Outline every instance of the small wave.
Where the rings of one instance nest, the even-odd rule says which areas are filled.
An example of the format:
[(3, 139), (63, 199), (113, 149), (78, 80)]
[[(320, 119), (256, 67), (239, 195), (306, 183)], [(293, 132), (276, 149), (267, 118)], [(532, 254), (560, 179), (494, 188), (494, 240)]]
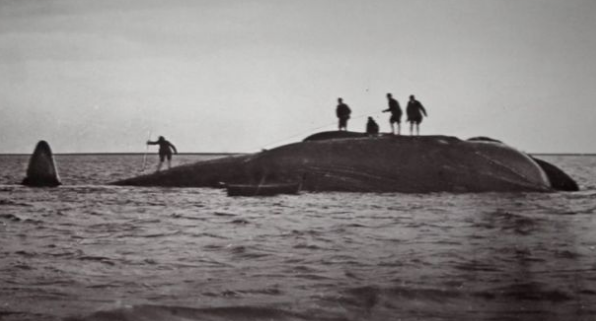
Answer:
[(246, 306), (240, 307), (197, 308), (150, 305), (141, 305), (137, 306), (132, 306), (106, 311), (100, 311), (84, 317), (74, 317), (68, 318), (64, 321), (116, 321), (133, 320), (156, 321), (169, 320), (173, 321), (226, 320), (253, 320), (255, 321), (264, 320), (295, 321), (312, 319), (297, 313), (275, 308), (255, 307)]
[(219, 297), (228, 298), (237, 297), (241, 296), (236, 292), (231, 290), (224, 290), (220, 292), (203, 292), (202, 295), (209, 297)]
[(370, 227), (362, 224), (356, 223), (352, 223), (350, 224), (346, 224), (345, 227), (352, 228), (367, 228)]
[(228, 249), (229, 252), (234, 255), (235, 258), (248, 259), (256, 259), (268, 256), (270, 255), (268, 254), (257, 252), (245, 246), (229, 246)]
[(567, 250), (563, 250), (561, 251), (554, 251), (554, 253), (555, 257), (565, 259), (575, 260), (581, 257), (582, 255), (578, 253), (569, 251)]
[(572, 299), (571, 295), (563, 291), (547, 289), (544, 285), (536, 282), (526, 282), (524, 283), (517, 283), (497, 288), (487, 292), (483, 292), (483, 293), (493, 297), (502, 297), (508, 299), (531, 301), (542, 301), (559, 302), (568, 301)]
[(317, 272), (319, 271), (315, 269), (304, 265), (298, 265), (294, 266), (290, 269), (287, 271), (290, 273), (312, 273)]
[(237, 216), (237, 214), (224, 212), (214, 212), (214, 215), (217, 216), (221, 216), (228, 217)]
[(455, 268), (459, 270), (471, 272), (496, 272), (501, 271), (493, 265), (492, 264), (488, 264), (475, 261), (471, 261), (473, 262), (467, 262), (455, 265)]
[(21, 262), (16, 262), (18, 263), (11, 264), (11, 268), (13, 268), (19, 270), (26, 270), (26, 271), (30, 270), (34, 270), (34, 267), (25, 263)]
[(593, 296), (596, 296), (596, 291), (588, 289), (582, 289), (584, 290), (580, 290), (579, 293)]
[(208, 251), (220, 251), (224, 249), (225, 249), (226, 246), (221, 244), (208, 244), (204, 246), (203, 245), (203, 250)]
[(83, 261), (95, 261), (103, 263), (109, 265), (115, 265), (115, 262), (112, 260), (106, 257), (96, 256), (82, 256), (77, 258), (77, 259)]
[(342, 298), (344, 300), (355, 305), (363, 305), (371, 308), (381, 297), (384, 300), (399, 301), (406, 305), (406, 301), (427, 302), (434, 302), (444, 304), (449, 304), (449, 301), (475, 298), (487, 300), (504, 299), (509, 303), (511, 300), (561, 302), (572, 300), (572, 296), (564, 291), (544, 288), (545, 286), (535, 283), (527, 282), (529, 283), (517, 283), (483, 291), (468, 291), (455, 289), (451, 287), (441, 288), (423, 288), (403, 286), (399, 286), (387, 288), (380, 288), (373, 286), (356, 287), (346, 290)]
[(344, 271), (344, 275), (349, 278), (358, 280), (362, 280), (362, 277), (361, 277), (354, 273), (350, 271)]
[(245, 219), (237, 219), (233, 220), (229, 223), (240, 225), (244, 225), (249, 224), (249, 221)]
[(587, 208), (583, 209), (573, 209), (562, 211), (557, 212), (557, 214), (569, 215), (586, 214), (592, 215), (596, 213), (596, 207), (592, 206), (588, 206)]
[(39, 255), (39, 254), (35, 252), (31, 252), (22, 250), (21, 250), (14, 252), (14, 253), (21, 256), (30, 257), (34, 257)]
[(177, 219), (195, 220), (198, 221), (205, 221), (208, 219), (201, 217), (197, 217), (189, 216), (177, 213), (173, 213), (172, 215), (171, 213), (171, 217)]
[(205, 232), (203, 233), (184, 233), (187, 235), (194, 238), (206, 237), (218, 239), (227, 239), (227, 237), (226, 237), (212, 233), (209, 233)]
[(301, 249), (318, 250), (322, 248), (318, 246), (317, 245), (304, 243), (303, 243), (301, 243), (296, 245), (292, 248), (297, 249)]
[(22, 222), (35, 225), (41, 225), (45, 223), (43, 220), (30, 219), (26, 219)]
[(303, 279), (316, 281), (325, 280), (331, 280), (332, 278), (317, 274), (296, 274), (295, 277), (298, 278)]
[(239, 293), (246, 294), (259, 294), (272, 295), (274, 296), (283, 294), (283, 291), (276, 287), (272, 287), (274, 288), (257, 289), (253, 290), (244, 290), (238, 291)]
[(544, 219), (526, 216), (509, 212), (509, 211), (498, 210), (487, 214), (486, 213), (487, 221), (474, 226), (490, 229), (497, 228), (505, 232), (512, 232), (519, 235), (529, 235), (539, 230), (544, 221)]
[(311, 236), (315, 237), (324, 234), (323, 232), (311, 229), (307, 230), (292, 230), (289, 235), (294, 236)]
[(15, 222), (18, 222), (23, 220), (19, 217), (13, 214), (0, 214), (0, 218)]
[(436, 240), (436, 244), (444, 245), (448, 245), (461, 246), (462, 244), (462, 242), (461, 241), (447, 240), (442, 239), (437, 241)]
[(234, 254), (242, 254), (246, 253), (247, 249), (245, 246), (230, 246), (229, 249), (230, 252)]
[(32, 207), (33, 205), (25, 203), (21, 203), (12, 201), (7, 199), (0, 199), (0, 206), (17, 206), (28, 207)]
[(88, 226), (88, 230), (92, 231), (95, 233), (108, 233), (125, 231), (128, 232), (132, 232), (136, 231), (140, 229), (139, 225), (130, 223), (110, 222), (108, 223), (101, 223), (93, 224)]
[(40, 320), (49, 319), (49, 316), (45, 316), (40, 314), (30, 313), (18, 311), (0, 311), (0, 320)]
[(173, 236), (178, 235), (182, 232), (178, 230), (168, 233), (152, 233), (140, 235), (135, 235), (135, 237), (152, 238), (156, 238)]
[(468, 294), (462, 291), (448, 288), (424, 288), (404, 287), (400, 286), (398, 287), (394, 287), (387, 290), (387, 295), (393, 300), (408, 300), (432, 302), (445, 303), (445, 304), (452, 300), (460, 299)]

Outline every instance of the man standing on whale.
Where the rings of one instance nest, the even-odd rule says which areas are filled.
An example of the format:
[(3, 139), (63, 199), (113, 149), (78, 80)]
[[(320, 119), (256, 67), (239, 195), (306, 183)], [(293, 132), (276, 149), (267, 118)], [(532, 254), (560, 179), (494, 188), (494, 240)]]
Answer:
[(342, 98), (338, 98), (338, 105), (336, 109), (336, 117), (337, 115), (339, 121), (338, 124), (338, 130), (341, 131), (342, 129), (347, 132), (347, 124), (350, 117), (351, 111), (347, 104), (343, 102)]
[(400, 128), (402, 113), (402, 111), (399, 104), (397, 100), (393, 98), (391, 93), (387, 94), (389, 108), (381, 112), (390, 112), (391, 114), (390, 120), (390, 124), (392, 131), (393, 134), (395, 135), (396, 132), (394, 127), (394, 123), (396, 123), (397, 129), (397, 135), (400, 135)]
[(172, 168), (171, 167), (172, 149), (175, 154), (178, 153), (175, 146), (164, 138), (163, 136), (159, 136), (158, 140), (154, 142), (150, 141), (147, 141), (147, 145), (159, 145), (159, 153), (160, 161), (157, 168), (157, 172), (159, 172), (163, 163), (165, 159), (167, 159), (168, 165), (168, 169)]
[(408, 119), (407, 120), (410, 124), (410, 135), (414, 135), (413, 134), (414, 125), (416, 130), (416, 135), (419, 135), (419, 125), (422, 121), (423, 116), (428, 117), (425, 109), (420, 102), (416, 100), (414, 95), (411, 95), (407, 107), (406, 111)]

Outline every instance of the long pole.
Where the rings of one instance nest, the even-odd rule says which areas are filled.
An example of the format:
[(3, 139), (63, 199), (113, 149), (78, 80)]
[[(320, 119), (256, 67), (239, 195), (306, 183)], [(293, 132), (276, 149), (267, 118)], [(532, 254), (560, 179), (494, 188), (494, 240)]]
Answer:
[(141, 171), (144, 172), (146, 167), (146, 163), (148, 151), (149, 145), (148, 146), (147, 142), (150, 141), (151, 135), (151, 130), (149, 130), (148, 133), (148, 138), (146, 143), (146, 147), (143, 158), (143, 163)]

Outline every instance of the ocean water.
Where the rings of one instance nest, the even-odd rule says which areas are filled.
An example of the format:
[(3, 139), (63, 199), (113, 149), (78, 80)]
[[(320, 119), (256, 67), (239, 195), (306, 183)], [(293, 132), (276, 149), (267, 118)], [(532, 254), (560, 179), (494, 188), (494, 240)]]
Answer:
[[(57, 161), (64, 185), (58, 188), (27, 188), (16, 184), (23, 178), (28, 158), (24, 156), (0, 156), (0, 320), (458, 320), (596, 320), (596, 156), (548, 156), (540, 157), (564, 169), (580, 183), (582, 191), (573, 193), (398, 194), (319, 193), (258, 198), (228, 198), (223, 190), (196, 188), (139, 188), (110, 186), (105, 183), (141, 173), (142, 156), (57, 155)], [(182, 156), (175, 159), (177, 165), (206, 158), (204, 156)], [(155, 166), (153, 154), (150, 166)]]

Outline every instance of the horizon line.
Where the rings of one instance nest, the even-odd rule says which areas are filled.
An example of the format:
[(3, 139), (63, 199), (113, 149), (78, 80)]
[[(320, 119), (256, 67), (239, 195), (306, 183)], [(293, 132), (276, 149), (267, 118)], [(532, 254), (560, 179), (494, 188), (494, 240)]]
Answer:
[[(83, 156), (87, 155), (91, 156), (95, 155), (100, 156), (116, 156), (120, 155), (123, 156), (127, 155), (131, 156), (136, 155), (157, 155), (157, 153), (131, 152), (74, 152), (68, 153), (52, 153), (56, 156)], [(596, 156), (596, 152), (527, 152), (527, 154), (535, 156)], [(253, 154), (250, 152), (182, 152), (173, 155), (195, 155), (200, 156), (233, 155)], [(0, 156), (29, 156), (33, 153), (0, 153)]]
[[(132, 152), (73, 152), (71, 153), (67, 152), (65, 153), (53, 153), (54, 156), (74, 156), (81, 155), (79, 156), (90, 155), (96, 155), (100, 156), (103, 155), (108, 156), (112, 155), (116, 156), (121, 155), (159, 155), (156, 153)], [(199, 155), (203, 156), (218, 155), (234, 155), (249, 154), (244, 152), (182, 152), (173, 155)], [(0, 156), (28, 156), (32, 155), (32, 153), (0, 153)]]

